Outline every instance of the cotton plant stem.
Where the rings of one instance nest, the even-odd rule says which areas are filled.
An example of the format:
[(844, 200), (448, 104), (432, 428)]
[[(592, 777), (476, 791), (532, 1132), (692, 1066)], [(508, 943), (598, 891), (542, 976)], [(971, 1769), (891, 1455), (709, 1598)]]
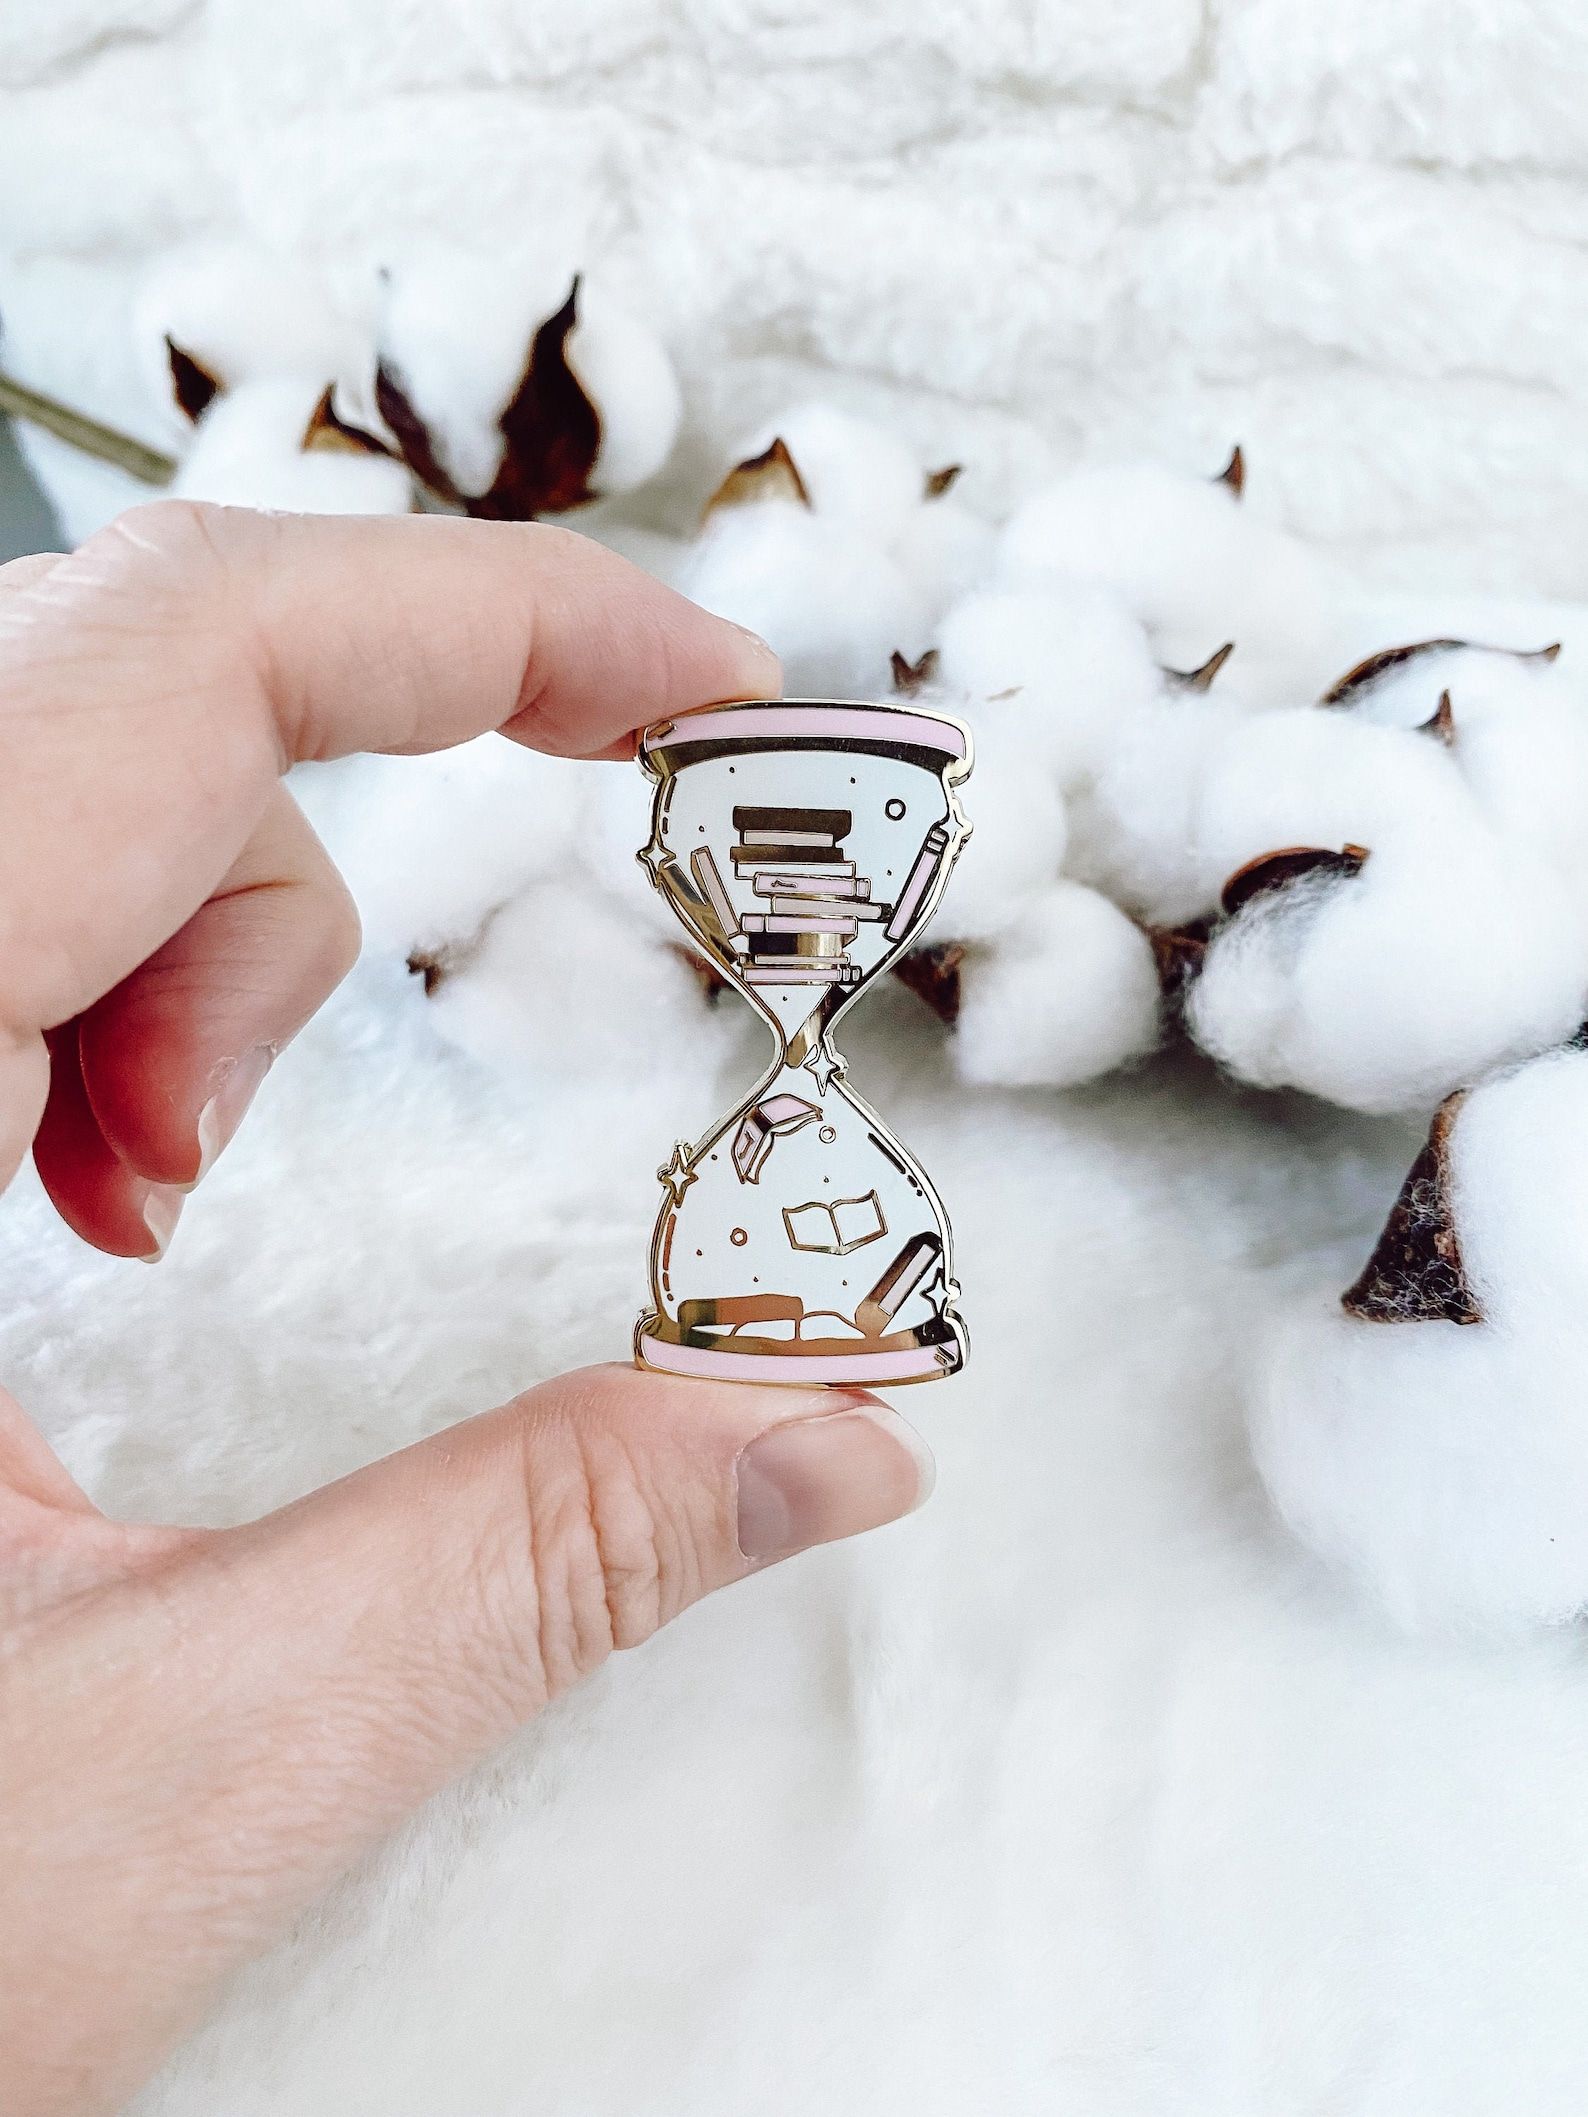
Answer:
[(172, 457), (47, 396), (0, 372), (0, 412), (36, 425), (84, 453), (119, 468), (141, 482), (156, 488), (170, 485), (177, 467)]

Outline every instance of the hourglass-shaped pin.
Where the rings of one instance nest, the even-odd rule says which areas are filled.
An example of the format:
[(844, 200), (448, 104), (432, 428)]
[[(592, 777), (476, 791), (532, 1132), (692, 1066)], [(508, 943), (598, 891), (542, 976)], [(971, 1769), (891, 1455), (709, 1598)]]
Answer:
[(771, 1070), (741, 1105), (697, 1145), (679, 1144), (659, 1176), (666, 1190), (651, 1249), (652, 1306), (636, 1326), (638, 1363), (676, 1373), (760, 1382), (906, 1383), (952, 1374), (966, 1355), (947, 1217), (924, 1171), (850, 1088), (830, 1035), (838, 1014), (922, 932), (969, 831), (957, 794), (972, 765), (968, 732), (956, 721), (923, 711), (860, 703), (781, 701), (720, 706), (650, 727), (640, 740), (640, 763), (656, 784), (650, 841), (639, 857), (696, 942), (771, 1024), (779, 1046)]

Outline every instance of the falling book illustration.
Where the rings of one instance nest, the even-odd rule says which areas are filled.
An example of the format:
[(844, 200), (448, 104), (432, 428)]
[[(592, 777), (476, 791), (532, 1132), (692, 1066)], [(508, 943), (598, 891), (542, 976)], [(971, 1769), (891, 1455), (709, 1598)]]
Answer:
[(638, 856), (694, 940), (772, 1027), (779, 1047), (770, 1071), (737, 1109), (696, 1145), (680, 1142), (658, 1175), (665, 1189), (651, 1254), (652, 1305), (635, 1329), (639, 1364), (676, 1373), (786, 1383), (902, 1383), (933, 1379), (957, 1370), (967, 1350), (946, 1215), (924, 1172), (852, 1090), (831, 1033), (839, 1016), (892, 960), (920, 937), (970, 830), (957, 794), (971, 768), (969, 735), (955, 720), (918, 710), (861, 703), (785, 701), (719, 706), (650, 727), (641, 738), (639, 762), (655, 784), (650, 841)]
[(796, 1095), (780, 1094), (758, 1104), (742, 1119), (735, 1137), (732, 1152), (734, 1165), (743, 1182), (757, 1183), (775, 1140), (816, 1119), (819, 1114), (817, 1106)]

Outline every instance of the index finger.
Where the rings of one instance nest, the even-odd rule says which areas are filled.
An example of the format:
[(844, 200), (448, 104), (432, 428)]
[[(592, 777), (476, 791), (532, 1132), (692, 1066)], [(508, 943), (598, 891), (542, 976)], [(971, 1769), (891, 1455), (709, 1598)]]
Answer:
[(228, 872), (289, 764), (367, 750), (408, 753), (445, 747), (494, 729), (558, 755), (611, 754), (638, 725), (734, 696), (775, 694), (778, 663), (759, 640), (703, 611), (605, 549), (562, 529), (450, 519), (291, 517), (167, 501), (136, 510), (0, 598), (0, 1034), (24, 1042), (82, 1012), (180, 928)]

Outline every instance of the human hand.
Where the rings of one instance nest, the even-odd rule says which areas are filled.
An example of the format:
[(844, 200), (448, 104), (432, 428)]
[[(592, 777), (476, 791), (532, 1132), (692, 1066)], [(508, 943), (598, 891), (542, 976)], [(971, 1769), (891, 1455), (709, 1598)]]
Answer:
[[(0, 1392), (0, 2078), (7, 2117), (112, 2111), (197, 2019), (217, 1985), (406, 1813), (578, 1679), (709, 1592), (795, 1550), (892, 1520), (925, 1496), (928, 1461), (903, 1422), (863, 1394), (700, 1385), (612, 1366), (557, 1380), (243, 1528), (215, 1533), (114, 1523), (95, 1510), (12, 1399)], [(0, 567), (0, 1184), (31, 1148), (47, 1193), (75, 1231), (117, 1257), (159, 1257), (186, 1196), (233, 1134), (272, 1057), (338, 983), (357, 950), (357, 921), (335, 872), (279, 779), (294, 760), (443, 747), (494, 728), (557, 755), (629, 755), (634, 725), (728, 697), (776, 694), (770, 651), (584, 540), (557, 530), (426, 518), (370, 522), (262, 516), (169, 504), (134, 511), (73, 554)]]

